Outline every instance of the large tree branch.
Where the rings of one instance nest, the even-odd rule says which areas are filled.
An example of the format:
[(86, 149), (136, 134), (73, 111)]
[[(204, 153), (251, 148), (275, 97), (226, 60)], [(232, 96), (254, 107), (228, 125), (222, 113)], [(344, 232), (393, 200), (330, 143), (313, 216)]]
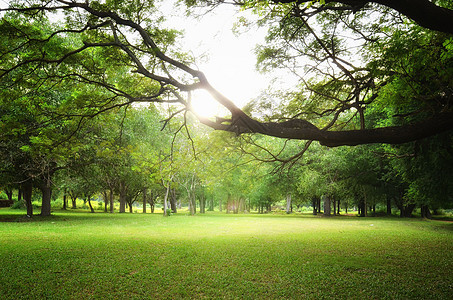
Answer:
[[(326, 3), (338, 3), (346, 5), (352, 10), (356, 10), (359, 9), (368, 3), (377, 3), (393, 9), (406, 16), (414, 21), (421, 26), (433, 30), (453, 34), (453, 10), (438, 6), (428, 0), (349, 0), (327, 0)], [(301, 0), (297, 1), (291, 0), (274, 0), (275, 3), (304, 3), (311, 2), (311, 0)]]
[(436, 5), (430, 1), (426, 0), (375, 0), (374, 2), (384, 5), (393, 9), (413, 20), (421, 26), (430, 29), (453, 34), (453, 10), (441, 7)]
[(239, 134), (246, 133), (259, 133), (275, 137), (304, 140), (313, 140), (318, 141), (323, 145), (333, 147), (346, 145), (351, 146), (362, 144), (382, 143), (393, 144), (399, 144), (413, 141), (425, 138), (446, 131), (453, 129), (453, 112), (438, 114), (434, 117), (418, 123), (407, 125), (360, 130), (332, 131), (325, 131), (317, 128), (309, 122), (302, 120), (293, 120), (281, 123), (269, 122), (265, 123), (256, 121), (246, 116), (239, 121), (233, 122), (233, 121), (228, 124), (213, 122), (207, 118), (199, 117), (200, 121), (204, 124), (218, 130), (234, 132)]

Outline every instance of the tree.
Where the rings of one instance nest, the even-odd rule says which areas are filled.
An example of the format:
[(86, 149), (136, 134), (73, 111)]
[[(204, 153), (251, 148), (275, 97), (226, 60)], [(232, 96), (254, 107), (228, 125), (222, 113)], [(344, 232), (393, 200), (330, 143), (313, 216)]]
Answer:
[[(416, 179), (429, 177), (428, 165), (435, 165), (438, 170), (443, 170), (438, 161), (450, 163), (450, 157), (441, 154), (451, 148), (453, 70), (452, 1), (415, 0), (409, 5), (400, 0), (355, 1), (234, 1), (243, 8), (256, 11), (256, 23), (269, 29), (266, 44), (257, 47), (258, 66), (262, 71), (273, 72), (279, 68), (289, 69), (299, 81), (293, 90), (275, 91), (241, 109), (215, 89), (187, 53), (191, 49), (180, 49), (177, 44), (178, 32), (164, 27), (157, 2), (147, 1), (40, 1), (28, 2), (12, 2), (8, 8), (2, 8), (0, 54), (2, 58), (0, 69), (1, 104), (2, 116), (1, 156), (9, 162), (2, 167), (2, 183), (22, 184), (28, 204), (33, 186), (41, 188), (43, 197), (43, 214), (50, 214), (50, 184), (56, 171), (68, 165), (67, 157), (75, 158), (81, 145), (72, 145), (77, 133), (83, 132), (92, 119), (106, 112), (127, 112), (132, 103), (151, 102), (172, 104), (163, 125), (170, 127), (173, 120), (181, 122), (174, 130), (182, 133), (190, 126), (191, 96), (194, 90), (205, 89), (230, 112), (226, 117), (213, 119), (197, 116), (202, 123), (216, 129), (241, 134), (246, 142), (259, 149), (252, 154), (265, 157), (265, 161), (286, 163), (299, 160), (314, 140), (329, 147), (377, 143), (399, 144), (413, 142), (422, 148), (420, 159), (409, 158), (417, 167), (412, 169), (402, 160), (390, 163), (398, 178), (403, 211), (414, 203), (436, 205), (428, 194), (434, 192)], [(127, 198), (131, 205), (137, 190), (143, 190), (149, 181), (161, 156), (142, 160), (139, 138), (133, 136), (142, 126), (131, 126), (128, 134), (95, 143), (106, 164), (108, 179), (103, 189), (117, 189), (124, 207)], [(349, 182), (352, 194), (365, 196), (378, 187), (376, 178), (347, 180), (348, 168), (328, 159), (333, 171), (319, 176), (329, 182), (328, 189), (333, 194), (343, 182)], [(226, 198), (244, 201), (244, 195), (258, 186), (245, 179), (246, 170), (237, 169), (235, 176), (230, 178), (222, 171)], [(267, 101), (276, 99), (282, 104), (269, 114), (261, 114)], [(406, 154), (398, 152), (413, 144), (406, 144), (386, 151), (399, 157)], [(65, 17), (57, 24), (49, 17), (56, 12), (63, 12)], [(260, 139), (253, 132), (284, 139), (279, 141)], [(278, 190), (268, 190), (266, 205), (272, 202), (271, 194)], [(119, 117), (115, 128), (123, 130), (123, 119)], [(170, 178), (178, 172), (163, 171), (158, 180), (171, 173)], [(281, 151), (287, 144), (291, 146), (291, 152)], [(386, 181), (394, 187), (398, 185), (395, 181)], [(186, 1), (191, 5), (204, 1)], [(170, 179), (164, 185), (170, 191)], [(202, 187), (209, 181), (198, 181)], [(430, 157), (430, 150), (439, 152)], [(362, 155), (371, 163), (373, 158)], [(130, 183), (140, 183), (132, 189)], [(308, 140), (307, 143), (289, 140)], [(156, 127), (157, 119), (150, 122)]]
[[(242, 133), (253, 132), (282, 138), (316, 140), (327, 146), (354, 145), (372, 143), (403, 143), (420, 139), (451, 129), (453, 125), (451, 108), (447, 105), (451, 95), (440, 92), (449, 88), (443, 84), (437, 94), (433, 94), (434, 100), (443, 104), (433, 110), (417, 114), (419, 118), (408, 118), (393, 126), (366, 127), (366, 108), (379, 98), (387, 100), (381, 88), (388, 84), (387, 76), (394, 71), (388, 68), (379, 74), (365, 64), (354, 66), (346, 52), (352, 50), (338, 33), (346, 29), (353, 39), (359, 38), (364, 42), (358, 48), (362, 54), (387, 37), (395, 35), (403, 36), (410, 31), (422, 31), (447, 43), (451, 34), (452, 12), (449, 1), (438, 1), (418, 0), (409, 5), (404, 1), (359, 1), (355, 0), (333, 1), (237, 1), (239, 5), (255, 8), (262, 16), (261, 25), (265, 19), (278, 22), (277, 28), (269, 26), (269, 43), (279, 40), (289, 45), (292, 41), (301, 41), (302, 45), (317, 52), (316, 56), (296, 45), (299, 53), (322, 62), (317, 71), (324, 73), (326, 79), (314, 84), (303, 82), (309, 102), (324, 101), (319, 121), (303, 117), (305, 113), (299, 112), (286, 115), (283, 119), (267, 122), (251, 117), (212, 87), (204, 74), (192, 66), (191, 60), (182, 53), (176, 53), (173, 47), (177, 32), (165, 29), (150, 13), (159, 11), (154, 2), (146, 1), (139, 5), (134, 1), (119, 2), (109, 1), (104, 3), (58, 0), (45, 2), (37, 1), (33, 5), (16, 4), (1, 10), (6, 13), (2, 19), (11, 25), (9, 31), (26, 39), (24, 43), (4, 47), (2, 53), (14, 53), (32, 47), (34, 38), (28, 39), (11, 20), (20, 15), (27, 21), (42, 19), (45, 14), (63, 10), (66, 15), (65, 26), (56, 27), (35, 42), (42, 48), (65, 36), (73, 37), (77, 42), (58, 49), (51, 53), (38, 51), (18, 61), (11, 61), (3, 69), (0, 79), (7, 80), (19, 70), (30, 69), (32, 73), (51, 67), (55, 72), (55, 76), (102, 88), (109, 94), (92, 105), (92, 111), (83, 111), (84, 115), (94, 115), (113, 106), (142, 101), (176, 103), (183, 106), (179, 111), (190, 110), (190, 93), (198, 88), (206, 90), (231, 113), (230, 117), (215, 121), (199, 116), (201, 122), (215, 129)], [(289, 57), (294, 61), (298, 56), (288, 54), (282, 45), (267, 45), (260, 51), (261, 61), (270, 60), (274, 66)], [(103, 65), (107, 62), (124, 71), (118, 76), (104, 76)], [(349, 112), (351, 120), (358, 119), (346, 127), (339, 117)], [(381, 17), (370, 23), (368, 16), (372, 13)], [(441, 50), (449, 55), (451, 47), (447, 44)], [(78, 60), (83, 55), (101, 59)], [(126, 32), (135, 32), (136, 44)], [(145, 84), (149, 89), (139, 88), (138, 82)], [(123, 99), (114, 104), (106, 99)], [(398, 13), (408, 18), (397, 18)]]

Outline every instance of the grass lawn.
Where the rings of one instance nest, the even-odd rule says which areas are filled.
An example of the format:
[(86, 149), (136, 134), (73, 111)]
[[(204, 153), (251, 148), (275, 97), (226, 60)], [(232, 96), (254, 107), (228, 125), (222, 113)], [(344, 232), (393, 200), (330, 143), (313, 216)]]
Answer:
[(165, 218), (160, 214), (112, 214), (57, 211), (49, 218), (36, 217), (31, 221), (23, 217), (24, 212), (8, 209), (0, 209), (0, 299), (168, 299), (172, 298), (285, 299), (453, 299), (453, 223), (418, 219), (340, 217), (327, 218), (304, 215), (231, 215), (212, 213), (191, 217), (184, 213)]

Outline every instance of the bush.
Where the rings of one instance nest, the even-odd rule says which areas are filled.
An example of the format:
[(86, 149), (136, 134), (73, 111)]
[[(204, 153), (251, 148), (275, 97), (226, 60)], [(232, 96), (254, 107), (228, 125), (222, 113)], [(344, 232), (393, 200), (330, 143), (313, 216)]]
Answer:
[[(26, 209), (26, 205), (24, 200), (20, 200), (22, 201), (14, 201), (13, 205), (9, 208), (14, 209)], [(38, 209), (41, 207), (36, 203), (32, 203), (33, 209), (34, 210)]]
[(19, 201), (15, 201), (11, 207), (11, 209), (24, 209), (26, 208), (25, 201), (21, 201), (23, 200)]
[(57, 199), (53, 201), (52, 202), (52, 208), (62, 208), (63, 206), (63, 200), (61, 199)]
[(8, 197), (4, 191), (0, 191), (0, 199), (8, 199)]

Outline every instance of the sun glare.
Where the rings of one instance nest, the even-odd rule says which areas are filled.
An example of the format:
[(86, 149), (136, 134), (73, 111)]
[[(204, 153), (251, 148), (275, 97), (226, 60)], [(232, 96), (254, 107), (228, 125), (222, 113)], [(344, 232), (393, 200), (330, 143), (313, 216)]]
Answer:
[(201, 116), (209, 118), (216, 116), (220, 116), (225, 109), (214, 99), (210, 95), (207, 91), (200, 90), (193, 93), (192, 98), (192, 107), (195, 113)]

